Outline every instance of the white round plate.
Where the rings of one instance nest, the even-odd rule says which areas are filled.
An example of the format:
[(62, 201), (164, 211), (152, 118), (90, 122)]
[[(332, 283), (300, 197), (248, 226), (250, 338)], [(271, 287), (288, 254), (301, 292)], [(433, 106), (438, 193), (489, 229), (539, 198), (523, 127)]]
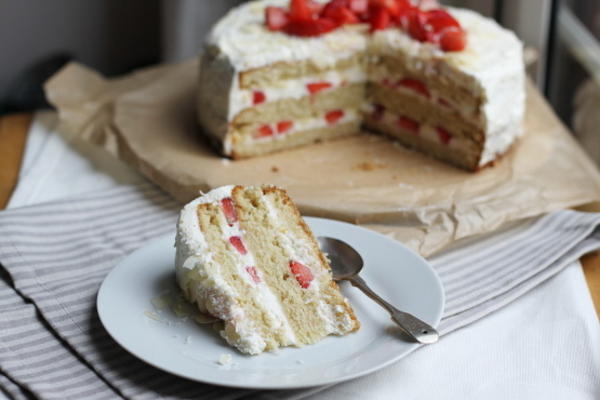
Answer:
[[(169, 310), (162, 310), (158, 319), (148, 317), (157, 315), (151, 302), (167, 290), (176, 290), (174, 275), (174, 233), (156, 239), (129, 255), (108, 274), (98, 293), (97, 306), (100, 319), (111, 336), (123, 347), (141, 360), (170, 373), (196, 381), (231, 387), (265, 389), (290, 389), (337, 383), (371, 373), (393, 363), (417, 348), (418, 344), (407, 342), (401, 335), (386, 312), (358, 290), (345, 282), (340, 285), (343, 293), (349, 300), (362, 324), (360, 330), (342, 337), (330, 336), (316, 344), (300, 348), (287, 348), (254, 356), (243, 355), (226, 343), (210, 325), (200, 325), (189, 319), (179, 318)], [(346, 223), (326, 219), (305, 217), (315, 236), (327, 236), (341, 239), (356, 248), (363, 257), (365, 265), (361, 275), (376, 292), (396, 306), (437, 327), (443, 311), (444, 295), (440, 280), (425, 260), (398, 242), (380, 234)], [(225, 354), (232, 356), (231, 363), (222, 366), (217, 361)]]

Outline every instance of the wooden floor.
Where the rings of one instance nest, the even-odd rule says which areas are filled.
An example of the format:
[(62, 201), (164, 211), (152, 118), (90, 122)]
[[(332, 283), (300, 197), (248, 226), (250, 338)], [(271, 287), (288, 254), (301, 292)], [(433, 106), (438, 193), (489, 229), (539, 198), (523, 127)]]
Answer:
[[(0, 210), (5, 208), (17, 182), (27, 135), (32, 118), (32, 114), (16, 114), (0, 117)], [(583, 268), (586, 278), (597, 312), (600, 311), (600, 252), (595, 252), (582, 257)], [(579, 208), (585, 211), (600, 212), (600, 203), (596, 203)]]

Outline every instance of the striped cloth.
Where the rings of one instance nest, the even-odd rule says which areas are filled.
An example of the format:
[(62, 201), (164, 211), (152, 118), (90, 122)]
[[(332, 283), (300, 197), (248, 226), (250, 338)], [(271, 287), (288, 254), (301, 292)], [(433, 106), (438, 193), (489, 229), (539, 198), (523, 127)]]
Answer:
[[(200, 384), (172, 376), (143, 363), (119, 347), (108, 335), (100, 324), (95, 307), (96, 293), (104, 277), (122, 258), (154, 237), (173, 231), (179, 205), (152, 185), (146, 184), (138, 187), (121, 187), (68, 200), (0, 212), (0, 261), (3, 267), (0, 274), (0, 389), (14, 399), (106, 399), (110, 398), (145, 399), (163, 398), (170, 399), (243, 399), (299, 399), (326, 388), (286, 391), (261, 391), (230, 389)], [(430, 260), (443, 281), (447, 300), (445, 313), (439, 329), (443, 335), (465, 326), (503, 306), (555, 274), (585, 253), (600, 247), (600, 232), (596, 232), (600, 215), (567, 211), (561, 211), (517, 225), (500, 233), (465, 243)]]

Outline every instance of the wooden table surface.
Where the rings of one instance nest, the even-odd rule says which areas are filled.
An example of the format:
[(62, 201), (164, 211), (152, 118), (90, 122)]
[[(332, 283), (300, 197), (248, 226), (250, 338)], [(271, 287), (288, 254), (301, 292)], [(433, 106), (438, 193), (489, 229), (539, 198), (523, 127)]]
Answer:
[[(0, 210), (5, 208), (17, 182), (28, 130), (32, 119), (32, 114), (28, 113), (22, 114), (13, 114), (0, 117)], [(597, 313), (600, 312), (600, 251), (596, 251), (585, 256), (581, 259), (585, 275), (594, 303)], [(585, 211), (600, 212), (600, 203), (595, 203), (578, 208)]]

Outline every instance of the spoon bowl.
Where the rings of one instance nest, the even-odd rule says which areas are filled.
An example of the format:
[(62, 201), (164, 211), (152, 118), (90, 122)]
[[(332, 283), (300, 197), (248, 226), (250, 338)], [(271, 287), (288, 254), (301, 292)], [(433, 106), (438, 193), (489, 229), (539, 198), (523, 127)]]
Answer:
[(347, 280), (354, 286), (360, 289), (368, 296), (389, 312), (394, 322), (413, 340), (423, 344), (429, 344), (437, 342), (439, 336), (437, 331), (431, 326), (412, 315), (398, 309), (394, 306), (383, 299), (374, 292), (359, 275), (364, 265), (363, 259), (355, 249), (344, 241), (338, 239), (327, 237), (317, 237), (321, 249), (329, 258), (332, 271), (333, 279), (337, 281), (342, 280)]

